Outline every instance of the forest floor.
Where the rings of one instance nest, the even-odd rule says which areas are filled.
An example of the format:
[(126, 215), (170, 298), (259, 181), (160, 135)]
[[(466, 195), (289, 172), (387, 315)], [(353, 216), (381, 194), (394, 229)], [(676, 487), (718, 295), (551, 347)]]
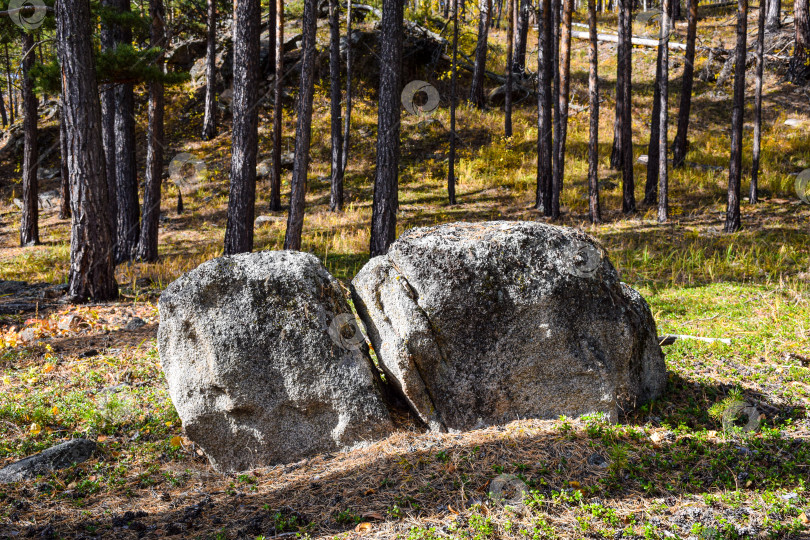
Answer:
[[(608, 167), (614, 105), (615, 47), (600, 46), (600, 71), (603, 88), (600, 146), (603, 225), (591, 226), (587, 220), (587, 109), (587, 61), (585, 41), (573, 42), (573, 99), (561, 224), (581, 228), (602, 241), (623, 280), (640, 290), (650, 304), (660, 332), (731, 339), (730, 344), (684, 340), (664, 348), (670, 379), (665, 396), (611, 425), (599, 417), (519, 422), (460, 434), (431, 434), (408, 428), (366, 449), (233, 475), (216, 474), (183, 431), (167, 393), (156, 347), (157, 300), (162, 289), (182, 273), (223, 252), (230, 148), (227, 123), (217, 140), (198, 142), (202, 119), (198, 90), (183, 88), (170, 91), (167, 132), (170, 150), (202, 156), (206, 171), (184, 195), (184, 214), (175, 213), (176, 187), (166, 183), (159, 263), (120, 265), (117, 274), (123, 296), (116, 302), (78, 306), (60, 301), (67, 275), (69, 222), (48, 211), (40, 216), (41, 246), (18, 248), (19, 212), (10, 201), (20, 193), (18, 182), (0, 190), (0, 337), (0, 467), (76, 435), (96, 439), (99, 448), (92, 460), (36, 481), (0, 487), (0, 538), (32, 537), (205, 538), (312, 537), (433, 539), (438, 538), (810, 538), (810, 417), (810, 205), (800, 202), (792, 175), (810, 165), (810, 89), (784, 84), (781, 64), (773, 63), (766, 79), (763, 144), (762, 204), (742, 207), (743, 230), (731, 235), (722, 233), (726, 197), (731, 85), (696, 81), (688, 160), (697, 164), (671, 172), (671, 221), (657, 224), (654, 209), (641, 206), (632, 217), (620, 214), (620, 176)], [(446, 205), (447, 101), (427, 119), (403, 114), (398, 230), (459, 220), (546, 219), (531, 209), (535, 190), (536, 112), (531, 99), (516, 106), (514, 137), (504, 139), (502, 110), (460, 107), (459, 205)], [(318, 85), (303, 250), (314, 252), (339, 279), (350, 280), (367, 259), (376, 121), (374, 91), (364, 87), (356, 98), (344, 213), (328, 212), (328, 88)], [(646, 155), (655, 49), (634, 48), (634, 153)], [(264, 180), (257, 188), (257, 215), (269, 216), (256, 230), (255, 249), (281, 249), (287, 214), (268, 212), (269, 188)], [(733, 12), (721, 12), (700, 21), (701, 44), (733, 43)], [(531, 490), (522, 503), (489, 497), (492, 480), (502, 474), (517, 474)], [(751, 430), (731, 421), (740, 400), (756, 407)], [(671, 111), (676, 111), (683, 53), (673, 52)], [(265, 108), (260, 123), (260, 152), (269, 158), (271, 121)], [(491, 70), (502, 71), (504, 31), (494, 33)], [(292, 150), (292, 100), (285, 122), (285, 151)], [(1, 177), (18, 179), (19, 161), (2, 163)], [(636, 163), (637, 201), (643, 199), (644, 163)], [(746, 128), (744, 168), (750, 169), (751, 131)], [(462, 41), (465, 52), (472, 50), (471, 25)], [(601, 23), (606, 30), (616, 23), (609, 15)], [(702, 69), (707, 57), (700, 52), (696, 68)]]

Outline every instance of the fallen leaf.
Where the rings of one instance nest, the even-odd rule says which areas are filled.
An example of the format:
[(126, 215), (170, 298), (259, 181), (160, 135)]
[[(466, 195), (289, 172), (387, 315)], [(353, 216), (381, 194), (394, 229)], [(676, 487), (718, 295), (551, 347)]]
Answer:
[(355, 528), (356, 533), (357, 532), (362, 533), (368, 532), (372, 530), (372, 524), (368, 522), (363, 522), (358, 524)]
[(361, 517), (372, 520), (383, 520), (385, 519), (383, 515), (378, 512), (364, 512)]
[(60, 412), (58, 407), (56, 406), (54, 406), (51, 411), (54, 416), (56, 415)]
[(182, 440), (180, 436), (175, 436), (171, 439), (170, 443), (172, 447), (177, 448), (178, 448), (182, 446)]
[(578, 488), (580, 487), (580, 483), (577, 481), (570, 481), (569, 484), (572, 488)]
[(802, 523), (806, 524), (810, 523), (810, 519), (807, 517), (806, 513), (802, 512), (798, 517), (798, 518)]
[(42, 371), (45, 373), (49, 373), (55, 369), (55, 365), (51, 363), (49, 363), (44, 365)]
[(30, 431), (32, 435), (37, 435), (41, 432), (42, 428), (36, 423), (32, 423), (30, 427)]
[(377, 491), (373, 489), (368, 489), (364, 492), (364, 496), (368, 496), (372, 495)]

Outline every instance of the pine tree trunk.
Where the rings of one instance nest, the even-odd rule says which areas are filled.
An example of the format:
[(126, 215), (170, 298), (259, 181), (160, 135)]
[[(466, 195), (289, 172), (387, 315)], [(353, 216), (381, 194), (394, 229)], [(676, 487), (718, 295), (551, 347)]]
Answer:
[(781, 26), (780, 14), (781, 10), (781, 0), (769, 0), (767, 3), (767, 16), (765, 26), (768, 32), (778, 31)]
[(543, 211), (545, 216), (551, 216), (552, 149), (552, 114), (553, 54), (552, 50), (553, 44), (552, 33), (551, 0), (541, 0), (541, 15), (538, 21), (538, 33), (540, 37), (538, 49), (538, 147), (537, 185), (535, 208)]
[(272, 72), (275, 66), (275, 48), (276, 16), (276, 2), (273, 0), (269, 0), (268, 4), (268, 54), (266, 70), (268, 73)]
[(794, 7), (795, 29), (795, 39), (793, 56), (790, 61), (788, 71), (788, 80), (796, 84), (802, 84), (810, 79), (810, 16), (808, 0), (794, 0)]
[(650, 136), (647, 153), (648, 159), (646, 169), (646, 178), (644, 204), (651, 206), (657, 204), (658, 194), (659, 172), (660, 112), (661, 68), (663, 47), (657, 47), (657, 53), (652, 112), (651, 117)]
[[(115, 159), (118, 213), (117, 219), (116, 264), (135, 259), (140, 231), (140, 203), (138, 195), (138, 184), (135, 148), (134, 85), (130, 83), (119, 83), (116, 89), (116, 104), (114, 129), (115, 135)], [(125, 25), (120, 28), (119, 44), (132, 45), (132, 30)], [(129, 0), (116, 0), (116, 8), (122, 14), (129, 14), (131, 10)]]
[(686, 47), (679, 108), (677, 131), (673, 146), (673, 169), (683, 166), (687, 150), (687, 137), (690, 114), (694, 76), (694, 71), (696, 32), (698, 13), (698, 0), (688, 0), (688, 13)]
[(526, 58), (529, 24), (529, 14), (531, 6), (531, 0), (519, 0), (519, 7), (515, 42), (514, 47), (515, 51), (512, 66), (513, 71), (522, 78), (525, 73)]
[(317, 0), (305, 0), (302, 22), (303, 39), (302, 44), (303, 53), (301, 61), (301, 82), (298, 103), (294, 158), (291, 186), (290, 206), (283, 249), (300, 250), (303, 228), (311, 136), (311, 128), (312, 120), (316, 54), (316, 34)]
[(98, 98), (99, 94), (94, 66), (91, 19), (89, 0), (60, 0), (56, 5), (57, 41), (62, 77), (65, 122), (68, 145), (68, 166), (70, 179), (72, 220), (71, 235), (71, 252), (68, 296), (73, 302), (113, 300), (119, 295), (114, 273), (111, 221), (108, 215), (109, 207), (101, 133), (101, 113)]
[[(207, 0), (207, 23), (205, 73), (205, 81), (206, 89), (204, 109), (204, 117), (202, 135), (203, 140), (208, 140), (212, 139), (216, 136), (217, 128), (216, 75), (216, 27), (217, 21), (216, 0)], [(269, 0), (272, 5), (274, 0)]]
[(281, 179), (281, 152), (282, 148), (281, 144), (282, 130), (283, 104), (282, 84), (283, 78), (284, 8), (284, 0), (269, 0), (276, 2), (276, 25), (275, 60), (274, 97), (273, 142), (273, 167), (271, 183), (270, 211), (281, 211), (280, 193)]
[(454, 0), (453, 13), (453, 29), (452, 52), (450, 111), (450, 144), (448, 162), (448, 194), (449, 204), (456, 205), (455, 184), (456, 137), (456, 119), (457, 97), (457, 66), (459, 26), (458, 21), (458, 7), (459, 0)]
[(2, 124), (5, 128), (8, 124), (8, 119), (5, 101), (2, 90), (0, 87), (0, 116), (2, 119)]
[(488, 36), (492, 4), (492, 0), (480, 0), (480, 15), (478, 29), (478, 37), (475, 54), (470, 94), (470, 102), (478, 108), (483, 108), (485, 104), (484, 85), (486, 66), (486, 60), (488, 44)]
[(626, 26), (624, 22), (625, 11), (620, 9), (618, 17), (617, 29), (618, 41), (617, 46), (616, 99), (615, 113), (613, 130), (614, 134), (611, 154), (610, 157), (610, 167), (616, 170), (621, 170), (623, 167), (623, 124), (625, 103), (624, 100), (624, 80), (626, 72), (626, 65), (629, 61), (625, 54), (626, 50), (625, 43), (630, 37), (625, 35)]
[(10, 60), (8, 48), (8, 43), (4, 43), (5, 55), (6, 80), (9, 104), (9, 121), (12, 125), (15, 120), (15, 109), (16, 111), (12, 81), (12, 74), (10, 64)]
[(757, 63), (755, 75), (755, 100), (753, 144), (752, 155), (752, 169), (749, 193), (749, 202), (755, 205), (758, 201), (758, 180), (760, 164), (761, 144), (762, 112), (762, 94), (764, 61), (765, 9), (760, 5), (758, 16), (758, 29), (755, 53)]
[(662, 223), (668, 220), (668, 101), (669, 51), (668, 53), (670, 23), (669, 16), (669, 5), (670, 1), (678, 2), (678, 0), (663, 0), (664, 6), (662, 10), (661, 25), (661, 37), (658, 48), (660, 52), (659, 105), (659, 147), (658, 151), (659, 165), (658, 212), (658, 221)]
[(742, 158), (742, 148), (744, 113), (745, 87), (745, 76), (748, 0), (738, 0), (737, 25), (737, 41), (735, 51), (735, 73), (732, 116), (731, 137), (731, 146), (729, 172), (728, 197), (725, 231), (729, 233), (737, 231), (741, 227), (740, 208), (740, 202)]
[(573, 0), (564, 0), (563, 7), (560, 43), (559, 62), (559, 92), (558, 121), (555, 126), (556, 128), (554, 146), (555, 153), (553, 161), (552, 196), (552, 219), (558, 219), (560, 214), (560, 199), (562, 190), (565, 164), (565, 150), (567, 135), (568, 112), (570, 89), (571, 21), (573, 5)]
[(22, 82), (21, 86), (22, 112), (24, 116), (24, 151), (22, 177), (22, 186), (23, 204), (21, 220), (20, 246), (29, 246), (39, 244), (38, 213), (38, 146), (37, 142), (38, 132), (38, 101), (34, 91), (34, 84), (31, 74), (35, 59), (34, 43), (33, 34), (27, 31), (22, 31), (21, 58)]
[[(109, 197), (110, 211), (108, 215), (111, 222), (113, 253), (115, 253), (115, 244), (117, 240), (118, 200), (117, 193), (115, 139), (116, 84), (106, 84), (101, 87), (102, 142), (105, 155), (106, 179)], [(113, 50), (119, 37), (119, 32), (115, 24), (102, 24), (100, 35), (101, 48), (105, 51)], [(115, 9), (113, 0), (101, 0), (101, 5), (108, 9)]]
[(670, 25), (674, 21), (682, 19), (681, 11), (681, 7), (680, 0), (670, 0), (670, 9), (667, 11), (670, 15)]
[(623, 198), (622, 209), (624, 213), (633, 213), (636, 209), (634, 190), (632, 132), (632, 50), (631, 39), (632, 35), (631, 16), (632, 0), (622, 0), (620, 4), (621, 17), (623, 32), (623, 38), (620, 47), (624, 58), (622, 86), (622, 100), (624, 104), (622, 109), (621, 136)]
[[(148, 82), (149, 93), (146, 174), (143, 207), (144, 207), (138, 254), (140, 260), (151, 262), (158, 261), (158, 240), (161, 194), (161, 183), (163, 170), (164, 126), (164, 83), (157, 81)], [(163, 0), (150, 0), (149, 5), (150, 16), (152, 20), (150, 31), (150, 47), (160, 47), (165, 40), (164, 24), (164, 11)], [(162, 53), (155, 61), (155, 67), (162, 72), (164, 65)]]
[(338, 0), (329, 0), (330, 50), (330, 69), (331, 131), (331, 176), (330, 211), (341, 211), (343, 207), (343, 178), (342, 155), (342, 134), (341, 105), (342, 93), (340, 83), (340, 42), (339, 9)]
[(59, 104), (60, 144), (60, 189), (61, 201), (59, 219), (69, 219), (71, 215), (70, 200), (70, 188), (68, 164), (68, 145), (65, 120), (64, 119), (64, 98), (60, 96)]
[(236, 0), (234, 8), (234, 24), (233, 95), (232, 159), (230, 177), (230, 188), (224, 249), (226, 255), (252, 251), (255, 206), (256, 166), (258, 146), (258, 112), (257, 108), (261, 22), (260, 0)]
[[(346, 36), (346, 94), (345, 98), (346, 106), (346, 110), (344, 120), (343, 147), (341, 161), (342, 170), (344, 177), (348, 162), (350, 136), (352, 99), (352, 62), (353, 58), (351, 41), (352, 35), (352, 0), (347, 0), (346, 27), (347, 27)], [(447, 6), (449, 0), (445, 0), (445, 6)]]
[(507, 0), (507, 41), (506, 64), (505, 120), (505, 137), (512, 137), (512, 97), (513, 71), (511, 67), (513, 63), (513, 45), (514, 23), (514, 8), (513, 4), (514, 0)]
[(592, 223), (598, 223), (602, 222), (599, 198), (598, 175), (598, 145), (599, 123), (599, 98), (598, 75), (598, 49), (595, 0), (588, 0), (589, 47), (588, 51), (589, 69), (589, 105), (590, 111), (588, 156), (589, 216)]
[[(381, 71), (379, 97), (376, 164), (373, 200), (370, 245), (370, 256), (384, 255), (396, 237), (396, 213), (398, 209), (398, 172), (400, 152), (400, 109), (401, 75), (403, 32), (403, 3), (398, 0), (383, 0), (380, 39), (380, 65), (390, 67)], [(488, 25), (479, 23), (479, 31), (482, 25), (485, 30)]]

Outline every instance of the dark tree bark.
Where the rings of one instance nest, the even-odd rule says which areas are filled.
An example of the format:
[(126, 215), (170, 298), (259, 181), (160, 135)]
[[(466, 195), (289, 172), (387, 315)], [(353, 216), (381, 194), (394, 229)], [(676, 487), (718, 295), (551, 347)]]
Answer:
[(793, 56), (790, 61), (788, 71), (788, 79), (795, 84), (802, 84), (810, 79), (810, 16), (808, 0), (794, 0), (795, 36), (794, 49)]
[(568, 114), (570, 87), (570, 56), (571, 34), (571, 21), (573, 5), (573, 0), (564, 0), (563, 7), (559, 59), (559, 104), (558, 108), (559, 120), (556, 124), (554, 147), (555, 153), (553, 163), (552, 194), (552, 219), (558, 219), (560, 214), (560, 199), (562, 190), (565, 164), (565, 149), (567, 136)]
[(658, 47), (656, 61), (656, 69), (650, 131), (650, 137), (648, 145), (648, 158), (646, 172), (645, 196), (643, 201), (645, 205), (656, 205), (658, 197), (659, 169), (660, 115), (660, 108), (661, 102), (660, 98), (661, 82), (662, 47)]
[(2, 89), (0, 89), (0, 115), (2, 122), (3, 127), (6, 127), (8, 124), (8, 118), (6, 108), (5, 100), (3, 94)]
[[(148, 121), (146, 172), (142, 225), (138, 250), (138, 259), (149, 262), (158, 261), (158, 236), (161, 194), (161, 183), (163, 170), (164, 124), (164, 83), (157, 81), (148, 82), (149, 90)], [(151, 20), (150, 35), (150, 47), (162, 47), (165, 37), (163, 0), (150, 0), (149, 7)], [(155, 66), (163, 72), (164, 62), (162, 53), (155, 61)]]
[(458, 18), (458, 7), (459, 0), (453, 0), (454, 4), (453, 9), (453, 29), (452, 52), (451, 85), (450, 110), (450, 143), (448, 163), (448, 194), (449, 204), (456, 205), (455, 186), (456, 130), (457, 85), (457, 72), (458, 38), (459, 31)]
[(70, 202), (70, 186), (68, 166), (68, 145), (65, 120), (64, 119), (64, 99), (60, 96), (59, 104), (60, 134), (60, 190), (61, 200), (59, 216), (60, 219), (69, 219), (71, 215)]
[[(114, 129), (115, 135), (115, 162), (118, 212), (117, 219), (117, 231), (115, 249), (115, 257), (116, 263), (133, 260), (136, 255), (140, 230), (140, 204), (138, 194), (138, 185), (135, 148), (134, 87), (133, 83), (124, 82), (116, 86), (116, 104)], [(124, 24), (120, 29), (120, 37), (119, 44), (132, 45), (132, 30)], [(122, 14), (131, 12), (129, 0), (115, 0), (115, 8)]]
[(513, 72), (522, 77), (525, 73), (526, 58), (529, 24), (529, 14), (531, 6), (531, 0), (519, 0), (519, 7), (515, 41), (514, 48), (515, 50), (512, 65)]
[[(345, 99), (346, 105), (346, 110), (344, 120), (343, 147), (342, 151), (341, 164), (344, 177), (348, 161), (350, 137), (352, 98), (352, 66), (353, 56), (351, 43), (352, 31), (352, 0), (347, 0), (346, 25), (347, 29), (346, 36), (346, 95)], [(445, 0), (445, 9), (448, 4), (449, 0)]]
[(398, 0), (383, 0), (380, 39), (380, 65), (388, 68), (381, 71), (379, 97), (376, 165), (370, 243), (370, 256), (384, 255), (396, 237), (396, 214), (398, 207), (398, 173), (400, 150), (400, 109), (401, 75), (403, 32), (403, 3)]
[(9, 104), (9, 122), (13, 124), (15, 120), (15, 109), (16, 111), (12, 81), (12, 74), (10, 64), (10, 60), (8, 48), (8, 43), (4, 44), (5, 54), (6, 80)]
[(291, 186), (290, 207), (283, 249), (300, 250), (303, 227), (311, 137), (311, 126), (312, 120), (316, 54), (316, 34), (317, 0), (305, 0), (302, 22), (303, 41), (302, 45), (303, 53), (301, 63), (301, 80), (298, 104), (294, 158)]
[(669, 3), (676, 0), (663, 0), (663, 5), (661, 21), (661, 37), (658, 48), (660, 52), (659, 105), (659, 161), (658, 213), (658, 221), (662, 223), (668, 221), (668, 163), (667, 159), (668, 153), (668, 96), (669, 54), (668, 50), (669, 38)]
[(505, 105), (505, 137), (512, 137), (512, 96), (513, 70), (511, 69), (513, 57), (514, 12), (513, 0), (507, 0), (507, 41), (506, 64), (506, 82)]
[(740, 201), (742, 158), (742, 145), (744, 114), (745, 84), (745, 76), (748, 0), (738, 0), (737, 25), (737, 41), (735, 51), (735, 72), (731, 135), (731, 147), (729, 171), (728, 200), (725, 227), (725, 232), (729, 233), (737, 231), (741, 227), (740, 210)]
[(22, 31), (21, 52), (22, 56), (21, 65), (22, 75), (21, 96), (24, 119), (24, 151), (22, 177), (22, 186), (23, 204), (21, 220), (20, 246), (29, 246), (39, 244), (38, 213), (38, 146), (37, 142), (38, 132), (38, 101), (34, 91), (34, 84), (30, 74), (35, 60), (34, 41), (32, 32)]
[(613, 128), (614, 134), (612, 149), (610, 157), (610, 167), (616, 170), (621, 170), (623, 167), (623, 126), (625, 102), (624, 101), (624, 92), (626, 67), (630, 60), (626, 57), (626, 51), (625, 42), (632, 38), (626, 34), (626, 26), (624, 22), (625, 10), (620, 8), (618, 17), (617, 32), (618, 37), (617, 52), (616, 93), (616, 100), (614, 124)]
[(681, 7), (680, 0), (671, 0), (670, 7), (667, 11), (670, 15), (670, 22), (682, 19), (681, 11)]
[[(208, 140), (212, 139), (216, 136), (217, 128), (216, 75), (216, 27), (217, 21), (216, 0), (207, 0), (207, 20), (205, 80), (206, 88), (204, 111), (204, 117), (202, 135), (203, 140)], [(275, 0), (270, 0), (270, 4), (273, 5)], [(274, 44), (270, 42), (271, 48)], [(274, 24), (273, 20), (270, 25)]]
[(686, 46), (678, 119), (677, 131), (673, 146), (673, 167), (677, 168), (683, 166), (687, 150), (687, 137), (691, 105), (694, 76), (694, 71), (696, 32), (698, 13), (698, 0), (688, 0), (688, 13)]
[(769, 0), (767, 3), (767, 13), (765, 25), (768, 32), (777, 31), (781, 26), (780, 14), (781, 10), (781, 0)]
[(275, 66), (275, 55), (276, 53), (275, 46), (276, 36), (275, 38), (276, 28), (276, 3), (274, 0), (270, 0), (268, 3), (268, 54), (266, 69), (268, 73), (273, 71)]
[(622, 108), (621, 137), (622, 172), (623, 198), (622, 207), (623, 213), (633, 213), (636, 209), (634, 190), (632, 132), (632, 60), (631, 53), (632, 49), (631, 40), (632, 35), (631, 14), (632, 0), (621, 0), (620, 5), (620, 15), (623, 31), (620, 45), (621, 53), (624, 58), (624, 75), (622, 81), (622, 100), (624, 104)]
[(274, 96), (273, 143), (273, 166), (271, 183), (270, 211), (281, 211), (280, 193), (281, 179), (281, 149), (283, 102), (282, 87), (283, 77), (284, 7), (284, 0), (269, 0), (276, 2), (276, 28), (275, 59)]
[(252, 251), (253, 246), (256, 176), (256, 163), (258, 147), (258, 110), (256, 106), (258, 95), (259, 58), (261, 23), (260, 0), (237, 0), (234, 9), (233, 101), (232, 158), (230, 177), (230, 188), (224, 249), (226, 255)]
[(592, 223), (598, 223), (602, 221), (599, 199), (598, 176), (598, 145), (599, 123), (599, 98), (598, 75), (598, 49), (595, 0), (588, 0), (589, 47), (588, 51), (589, 69), (589, 104), (590, 112), (588, 158), (589, 165), (588, 172), (589, 196), (589, 216)]
[(340, 83), (340, 42), (339, 9), (338, 0), (329, 0), (330, 48), (330, 69), (331, 131), (331, 176), (330, 211), (341, 211), (343, 207), (343, 177), (342, 154), (342, 136), (341, 105), (342, 93)]
[[(110, 210), (108, 214), (111, 224), (113, 248), (114, 255), (117, 238), (118, 198), (117, 193), (115, 139), (116, 93), (117, 86), (113, 84), (106, 84), (101, 87), (102, 143), (105, 155), (106, 172), (105, 176), (108, 190)], [(120, 32), (115, 24), (102, 24), (100, 35), (101, 48), (105, 51), (109, 51), (115, 48)], [(109, 9), (114, 9), (114, 0), (102, 0), (101, 5)]]
[(491, 14), (492, 0), (480, 0), (480, 15), (478, 29), (478, 38), (476, 47), (470, 94), (470, 102), (478, 108), (483, 108), (485, 104), (484, 88), (484, 84), (486, 68), (486, 60), (488, 44), (488, 36)]
[(552, 83), (554, 66), (552, 48), (553, 44), (552, 33), (551, 0), (541, 0), (541, 15), (538, 21), (539, 44), (538, 49), (538, 145), (537, 185), (535, 208), (543, 211), (546, 216), (551, 216), (551, 202), (552, 158)]
[(111, 221), (107, 214), (109, 210), (104, 157), (101, 136), (101, 113), (98, 98), (99, 93), (94, 66), (91, 19), (89, 0), (60, 0), (56, 5), (57, 39), (62, 76), (62, 88), (64, 103), (64, 116), (68, 145), (68, 166), (70, 179), (72, 220), (71, 235), (71, 254), (68, 297), (74, 302), (111, 300), (119, 296), (114, 274)]
[(755, 53), (757, 63), (755, 75), (755, 100), (754, 123), (754, 136), (752, 154), (753, 161), (752, 166), (751, 180), (749, 192), (749, 203), (754, 204), (758, 203), (758, 179), (760, 164), (761, 142), (762, 112), (762, 94), (764, 62), (765, 8), (760, 4), (758, 16), (758, 29)]

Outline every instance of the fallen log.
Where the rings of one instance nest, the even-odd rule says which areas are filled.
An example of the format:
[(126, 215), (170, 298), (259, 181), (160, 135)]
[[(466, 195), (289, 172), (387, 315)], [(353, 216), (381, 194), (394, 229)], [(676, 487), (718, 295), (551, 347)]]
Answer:
[(688, 339), (711, 343), (716, 342), (720, 342), (727, 345), (731, 345), (731, 340), (727, 338), (710, 338), (686, 335), (666, 334), (658, 337), (659, 345), (664, 346), (674, 344), (677, 340)]
[[(631, 41), (632, 45), (655, 47), (659, 47), (659, 40), (632, 36)], [(597, 41), (606, 42), (618, 43), (618, 35), (612, 34), (597, 34)], [(590, 39), (589, 33), (582, 31), (571, 31), (571, 37), (579, 39)], [(670, 49), (686, 50), (686, 46), (684, 43), (670, 42), (668, 44)]]

